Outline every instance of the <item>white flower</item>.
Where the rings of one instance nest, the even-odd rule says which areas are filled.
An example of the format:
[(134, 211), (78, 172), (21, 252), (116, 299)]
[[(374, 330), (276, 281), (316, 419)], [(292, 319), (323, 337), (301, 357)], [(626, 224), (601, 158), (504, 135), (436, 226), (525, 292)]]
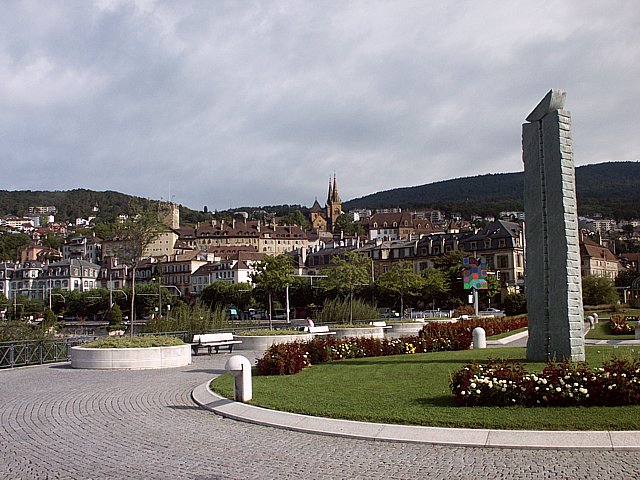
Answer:
[(472, 388), (476, 388), (476, 383), (471, 383), (470, 386)]
[(560, 387), (556, 387), (556, 391), (559, 392), (561, 392), (562, 389)]
[(477, 395), (478, 394), (481, 394), (481, 390), (477, 389), (479, 390), (476, 390)]

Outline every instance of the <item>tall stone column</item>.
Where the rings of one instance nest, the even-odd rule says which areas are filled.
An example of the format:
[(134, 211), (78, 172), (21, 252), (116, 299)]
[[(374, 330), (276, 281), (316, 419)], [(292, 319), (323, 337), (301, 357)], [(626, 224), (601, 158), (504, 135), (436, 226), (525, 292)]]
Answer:
[(529, 337), (527, 347), (527, 359), (534, 361), (559, 360), (584, 361), (583, 310), (574, 162), (573, 157), (570, 112), (563, 110), (566, 93), (560, 90), (551, 90), (525, 120), (529, 123), (523, 124), (523, 158), (525, 170), (525, 188), (524, 199), (526, 223), (525, 235), (526, 241), (525, 253), (526, 257), (525, 282), (529, 327)]

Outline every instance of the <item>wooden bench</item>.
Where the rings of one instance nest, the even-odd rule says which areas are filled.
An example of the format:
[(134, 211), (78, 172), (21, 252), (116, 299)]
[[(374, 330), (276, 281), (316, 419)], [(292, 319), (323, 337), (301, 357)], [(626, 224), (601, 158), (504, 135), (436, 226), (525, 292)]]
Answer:
[(191, 345), (194, 355), (197, 355), (200, 348), (208, 348), (208, 354), (211, 354), (214, 347), (217, 354), (220, 347), (229, 347), (229, 352), (232, 352), (233, 346), (243, 342), (240, 340), (234, 340), (233, 333), (216, 333), (212, 334), (200, 334), (194, 335)]
[(318, 336), (335, 334), (336, 332), (329, 331), (329, 327), (325, 325), (326, 326), (311, 326), (305, 327), (304, 331)]

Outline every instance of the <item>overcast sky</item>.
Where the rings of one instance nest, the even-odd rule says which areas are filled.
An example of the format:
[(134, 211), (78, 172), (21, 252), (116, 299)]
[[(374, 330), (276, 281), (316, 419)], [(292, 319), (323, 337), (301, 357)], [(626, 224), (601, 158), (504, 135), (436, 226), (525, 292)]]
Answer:
[(316, 197), (324, 205), (329, 179), (335, 171), (343, 201), (379, 191), (480, 174), (522, 171), (521, 123), (551, 87), (567, 90), (566, 107), (573, 115), (575, 165), (640, 158), (640, 1), (592, 1), (310, 1), (110, 1), (67, 0), (5, 1), (0, 21), (0, 190), (64, 190), (76, 188), (117, 191), (156, 199), (169, 199), (198, 210), (292, 203), (310, 206)]

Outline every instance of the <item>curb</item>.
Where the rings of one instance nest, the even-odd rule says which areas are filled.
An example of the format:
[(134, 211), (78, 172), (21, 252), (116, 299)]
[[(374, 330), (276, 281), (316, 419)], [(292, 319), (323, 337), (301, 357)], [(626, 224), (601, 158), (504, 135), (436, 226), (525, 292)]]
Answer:
[(198, 405), (223, 417), (243, 422), (300, 432), (338, 437), (379, 441), (470, 447), (513, 448), (522, 449), (573, 449), (596, 450), (640, 450), (640, 431), (541, 431), (519, 430), (467, 429), (384, 424), (317, 417), (271, 410), (233, 401), (220, 396), (211, 391), (208, 382), (196, 387), (192, 392), (191, 397)]

